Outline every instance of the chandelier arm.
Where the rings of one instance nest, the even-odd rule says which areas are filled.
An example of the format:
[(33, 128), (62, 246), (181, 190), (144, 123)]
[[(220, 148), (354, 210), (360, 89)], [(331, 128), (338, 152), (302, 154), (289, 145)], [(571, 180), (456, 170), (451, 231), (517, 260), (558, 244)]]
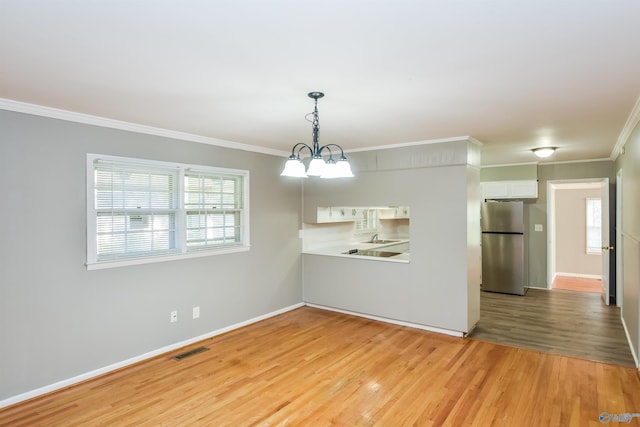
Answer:
[(342, 147), (337, 144), (333, 143), (331, 143), (325, 145), (319, 149), (320, 151), (320, 152), (326, 148), (329, 150), (331, 157), (331, 150), (329, 147), (333, 146), (340, 150), (341, 154), (341, 159), (344, 158), (345, 158), (343, 149), (342, 148)]
[[(306, 148), (310, 151), (310, 155), (313, 157), (314, 153), (311, 147), (305, 143), (296, 143), (292, 148), (292, 152), (291, 157), (293, 157), (299, 159), (300, 152), (305, 148)], [(295, 151), (297, 147), (300, 147), (297, 152), (297, 154)]]
[(329, 151), (329, 159), (332, 159), (332, 151), (330, 147), (331, 146), (338, 146), (335, 144), (328, 144), (318, 148), (318, 153), (321, 157), (322, 153), (322, 151), (325, 150), (325, 149)]

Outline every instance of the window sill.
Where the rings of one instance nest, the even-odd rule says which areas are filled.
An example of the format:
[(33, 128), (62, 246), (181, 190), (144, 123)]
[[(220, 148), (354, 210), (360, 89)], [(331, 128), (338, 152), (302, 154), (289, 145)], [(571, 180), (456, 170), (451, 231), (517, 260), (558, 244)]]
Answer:
[(211, 250), (202, 250), (185, 253), (152, 257), (127, 259), (89, 263), (85, 264), (88, 271), (129, 266), (133, 265), (146, 264), (202, 257), (249, 251), (250, 249), (250, 245), (243, 245), (241, 246), (235, 246)]

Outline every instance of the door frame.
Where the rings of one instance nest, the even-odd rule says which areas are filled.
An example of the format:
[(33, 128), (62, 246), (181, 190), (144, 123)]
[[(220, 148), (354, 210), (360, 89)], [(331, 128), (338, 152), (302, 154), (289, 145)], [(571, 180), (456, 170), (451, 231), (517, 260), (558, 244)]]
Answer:
[[(609, 196), (609, 177), (603, 178), (564, 179), (547, 181), (547, 289), (552, 289), (552, 285), (556, 274), (556, 236), (555, 215), (556, 191), (564, 186), (582, 184), (586, 187), (590, 184), (597, 184), (601, 191), (601, 198), (606, 201), (608, 206)], [(603, 222), (602, 227), (609, 229), (611, 219), (609, 215), (603, 215)], [(603, 296), (604, 303), (609, 304), (609, 285), (607, 276), (606, 292)], [(604, 252), (602, 258), (604, 264), (610, 261)], [(606, 284), (603, 276), (603, 287)], [(605, 272), (603, 268), (603, 275)]]
[(622, 169), (619, 169), (616, 176), (616, 224), (615, 222), (616, 245), (616, 306), (621, 308), (621, 318), (622, 316), (622, 304), (623, 286), (624, 282), (623, 277), (623, 261), (622, 230), (622, 194), (623, 178)]

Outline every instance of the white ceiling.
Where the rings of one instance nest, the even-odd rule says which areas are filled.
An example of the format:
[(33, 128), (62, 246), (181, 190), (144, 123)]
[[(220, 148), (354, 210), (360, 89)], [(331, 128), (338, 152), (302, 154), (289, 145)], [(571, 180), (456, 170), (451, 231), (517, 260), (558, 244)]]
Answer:
[(295, 142), (311, 142), (311, 126), (303, 117), (314, 108), (309, 91), (323, 91), (327, 95), (319, 101), (321, 143), (338, 143), (346, 150), (464, 136), (472, 136), (483, 143), (483, 165), (536, 162), (530, 148), (549, 144), (560, 148), (545, 162), (609, 158), (640, 93), (640, 0), (466, 0), (378, 1), (372, 0), (276, 1), (244, 0), (0, 0), (0, 98), (8, 99), (288, 152)]

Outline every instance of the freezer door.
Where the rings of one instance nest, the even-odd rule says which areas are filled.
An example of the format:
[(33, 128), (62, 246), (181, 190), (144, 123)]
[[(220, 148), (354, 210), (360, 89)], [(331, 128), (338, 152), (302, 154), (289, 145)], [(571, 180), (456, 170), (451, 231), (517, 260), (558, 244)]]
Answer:
[(482, 238), (482, 290), (495, 292), (524, 295), (524, 236), (521, 234), (493, 234), (483, 233)]
[(520, 233), (524, 232), (523, 202), (519, 201), (515, 202), (486, 202), (482, 203), (481, 212), (481, 228), (483, 232), (489, 231), (492, 232), (513, 232)]

